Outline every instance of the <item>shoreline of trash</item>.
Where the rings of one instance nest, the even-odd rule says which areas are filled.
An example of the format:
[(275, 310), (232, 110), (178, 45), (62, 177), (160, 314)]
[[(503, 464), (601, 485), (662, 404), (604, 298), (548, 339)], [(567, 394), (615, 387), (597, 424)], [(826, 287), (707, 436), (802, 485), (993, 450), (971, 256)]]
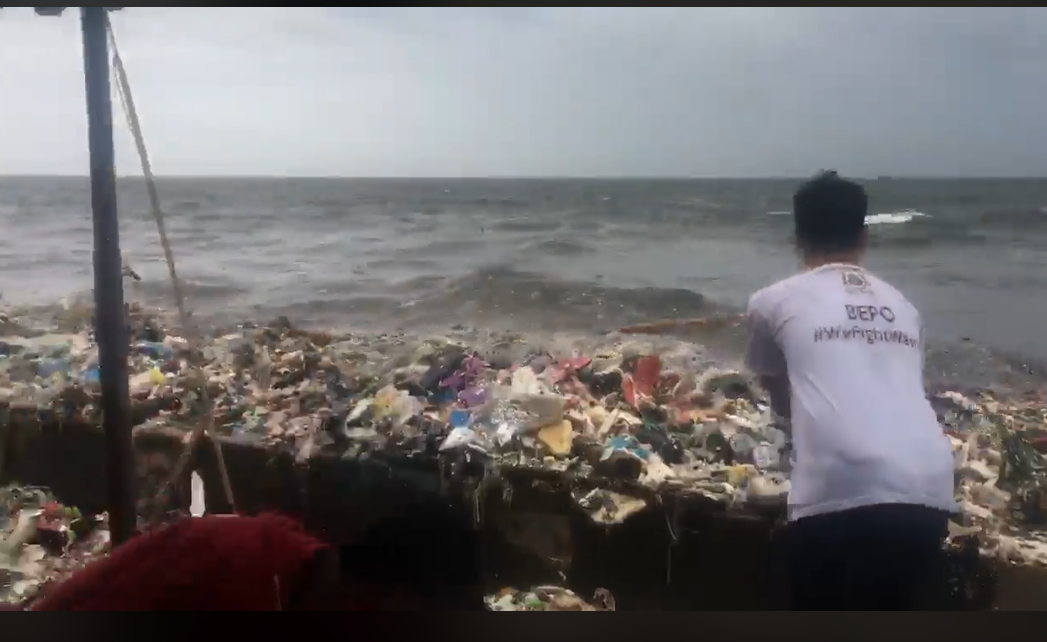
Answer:
[[(474, 492), (506, 473), (562, 485), (593, 522), (611, 527), (672, 495), (745, 511), (782, 511), (789, 487), (789, 444), (754, 380), (743, 371), (712, 359), (703, 346), (668, 337), (613, 334), (598, 337), (534, 336), (453, 328), (444, 336), (413, 337), (405, 334), (326, 333), (298, 328), (285, 319), (221, 331), (196, 350), (166, 322), (163, 313), (129, 305), (129, 380), (136, 426), (190, 432), (210, 410), (218, 436), (267, 448), (289, 450), (300, 465), (320, 455), (359, 460), (393, 454), (434, 461)], [(964, 513), (950, 525), (953, 539), (977, 537), (983, 553), (1009, 563), (1047, 566), (1047, 539), (1038, 531), (1047, 521), (1047, 495), (1043, 494), (1047, 445), (1047, 403), (1041, 393), (1007, 398), (945, 391), (931, 398), (956, 456), (957, 495)], [(43, 425), (99, 424), (97, 350), (90, 332), (90, 308), (72, 308), (44, 319), (12, 312), (0, 317), (0, 430), (10, 433)]]
[(110, 546), (109, 532), (106, 515), (90, 516), (82, 515), (78, 509), (63, 504), (46, 489), (28, 486), (8, 485), (0, 489), (0, 578), (0, 603), (28, 608), (45, 586), (63, 579), (88, 563), (107, 554)]

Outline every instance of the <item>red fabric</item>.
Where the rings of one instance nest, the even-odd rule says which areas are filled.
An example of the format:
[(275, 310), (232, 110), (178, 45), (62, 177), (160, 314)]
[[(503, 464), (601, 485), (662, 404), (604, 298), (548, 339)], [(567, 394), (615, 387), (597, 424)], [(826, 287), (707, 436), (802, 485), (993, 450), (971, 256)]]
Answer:
[(659, 380), (661, 369), (660, 358), (656, 355), (642, 357), (637, 361), (634, 375), (635, 389), (636, 393), (649, 397), (653, 395)]
[(325, 545), (306, 533), (298, 522), (276, 515), (264, 515), (256, 517), (217, 517), (187, 518), (159, 530), (141, 535), (114, 550), (108, 558), (93, 563), (49, 590), (32, 610), (39, 611), (265, 611), (286, 609), (293, 588), (302, 584), (306, 566)]

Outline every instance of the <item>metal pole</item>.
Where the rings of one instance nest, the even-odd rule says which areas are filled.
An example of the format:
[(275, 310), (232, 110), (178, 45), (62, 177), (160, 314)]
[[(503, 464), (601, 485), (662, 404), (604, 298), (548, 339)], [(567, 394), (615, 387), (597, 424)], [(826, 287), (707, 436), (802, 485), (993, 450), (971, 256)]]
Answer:
[(94, 241), (95, 334), (99, 349), (102, 417), (107, 448), (106, 474), (111, 538), (114, 545), (119, 545), (132, 537), (137, 526), (133, 469), (133, 455), (127, 363), (128, 349), (127, 323), (123, 297), (122, 263), (119, 239), (107, 30), (107, 9), (103, 7), (81, 7), (81, 15), (84, 49), (84, 66), (87, 106)]

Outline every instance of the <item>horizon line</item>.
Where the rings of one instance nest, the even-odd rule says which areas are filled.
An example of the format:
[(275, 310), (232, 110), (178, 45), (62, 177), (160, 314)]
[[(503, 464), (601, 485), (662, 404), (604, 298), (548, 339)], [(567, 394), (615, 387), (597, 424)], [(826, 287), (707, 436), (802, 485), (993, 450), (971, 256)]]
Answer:
[[(814, 173), (804, 176), (698, 176), (676, 175), (543, 175), (434, 176), (356, 175), (284, 175), (252, 174), (174, 174), (154, 175), (156, 179), (208, 180), (229, 179), (252, 180), (348, 180), (431, 181), (492, 181), (499, 180), (544, 181), (640, 181), (644, 180), (663, 181), (750, 181), (754, 180), (777, 181), (793, 180), (802, 181), (812, 177)], [(1008, 176), (948, 175), (896, 175), (860, 176), (841, 174), (845, 178), (863, 181), (893, 181), (1003, 180), (1045, 180), (1047, 176), (1025, 175)], [(88, 174), (0, 174), (0, 179), (90, 179)], [(145, 178), (142, 174), (117, 175), (118, 180)]]

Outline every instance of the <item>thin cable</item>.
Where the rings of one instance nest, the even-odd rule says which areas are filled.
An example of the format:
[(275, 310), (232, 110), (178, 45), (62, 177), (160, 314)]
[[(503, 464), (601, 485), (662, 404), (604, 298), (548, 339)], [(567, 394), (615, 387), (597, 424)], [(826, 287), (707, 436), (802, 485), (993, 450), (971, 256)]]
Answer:
[[(127, 122), (135, 141), (143, 172), (151, 205), (151, 209), (158, 231), (168, 269), (180, 321), (190, 343), (191, 354), (195, 356), (200, 347), (199, 334), (188, 313), (183, 290), (177, 273), (174, 256), (166, 231), (164, 218), (152, 170), (123, 62), (120, 56), (111, 22), (107, 21), (107, 25), (118, 97), (122, 105)], [(205, 382), (201, 387), (201, 402), (205, 410), (203, 421), (195, 426), (185, 447), (170, 476), (158, 492), (153, 505), (154, 516), (162, 511), (163, 501), (172, 487), (182, 475), (190, 461), (200, 438), (207, 434), (214, 448), (218, 470), (226, 499), (235, 513), (236, 508), (232, 489), (220, 443), (215, 434), (213, 410)]]

